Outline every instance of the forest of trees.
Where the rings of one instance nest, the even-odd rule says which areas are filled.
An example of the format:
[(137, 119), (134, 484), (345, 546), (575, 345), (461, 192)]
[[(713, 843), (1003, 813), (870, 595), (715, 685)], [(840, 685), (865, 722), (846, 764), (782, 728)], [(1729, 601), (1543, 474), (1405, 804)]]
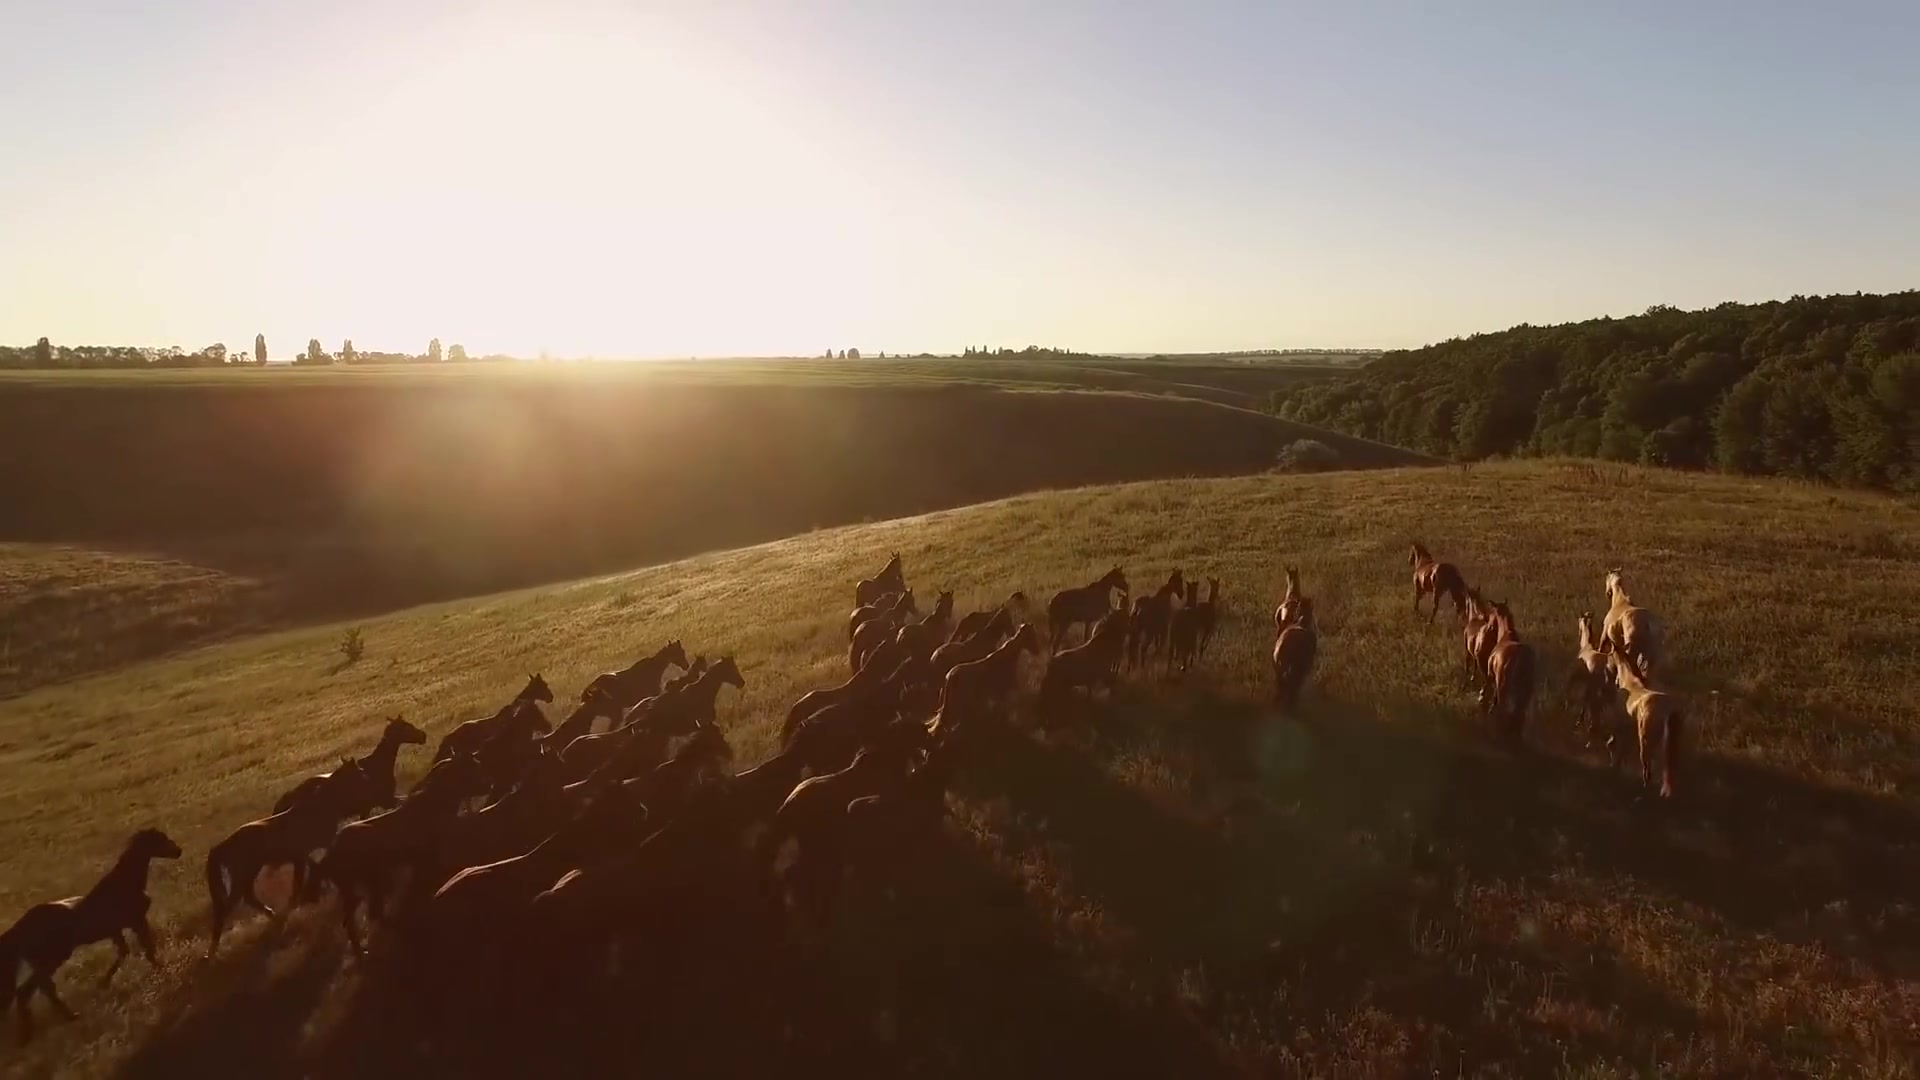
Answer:
[[(159, 348), (127, 346), (55, 346), (44, 336), (28, 347), (0, 346), (0, 369), (144, 369), (265, 365), (268, 353), (264, 335), (256, 335), (251, 354), (217, 343), (189, 353), (177, 346)], [(291, 360), (296, 364), (382, 364), (499, 361), (513, 358), (497, 355), (470, 357), (462, 345), (454, 344), (443, 356), (439, 340), (433, 338), (424, 354), (360, 351), (348, 339), (338, 353), (328, 353), (317, 339), (310, 339), (306, 349)]]
[(1689, 468), (1711, 468), (1920, 492), (1920, 290), (1893, 294), (1808, 297), (1751, 305), (1728, 303), (1695, 312), (1657, 305), (1642, 315), (1543, 327), (1528, 325), (1383, 355), (1352, 376), (1275, 391), (1273, 410), (1288, 419), (1466, 461), (1500, 455), (1568, 455)]

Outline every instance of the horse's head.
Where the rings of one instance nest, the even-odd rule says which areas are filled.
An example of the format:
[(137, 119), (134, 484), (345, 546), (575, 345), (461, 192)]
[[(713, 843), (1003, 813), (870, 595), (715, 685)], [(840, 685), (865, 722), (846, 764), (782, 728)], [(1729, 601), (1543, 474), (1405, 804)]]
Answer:
[(744, 689), (744, 678), (733, 656), (729, 655), (709, 667), (703, 677), (716, 678), (724, 684), (731, 685), (739, 689)]
[(1626, 583), (1620, 568), (1609, 569), (1604, 578), (1604, 590), (1610, 605), (1620, 602), (1626, 596)]
[(676, 638), (669, 641), (662, 649), (660, 655), (667, 663), (684, 670), (688, 667), (688, 659), (681, 640)]
[(1129, 592), (1130, 588), (1122, 567), (1115, 565), (1101, 578), (1101, 583), (1111, 589), (1118, 589), (1124, 592)]
[(1512, 635), (1516, 629), (1507, 601), (1494, 601), (1489, 605), (1493, 618), (1504, 627), (1508, 634)]
[(938, 594), (932, 617), (936, 621), (943, 620), (951, 614), (954, 601), (954, 593), (950, 590), (942, 590)]
[(175, 859), (181, 857), (182, 851), (178, 844), (157, 828), (145, 828), (133, 834), (127, 845), (128, 853), (137, 858), (154, 859), (154, 858)]
[(516, 700), (545, 702), (550, 703), (554, 701), (554, 694), (540, 673), (531, 674), (528, 682), (518, 696)]
[(1185, 579), (1181, 569), (1177, 568), (1170, 573), (1164, 588), (1168, 594), (1185, 593)]
[(390, 740), (400, 745), (423, 745), (426, 741), (426, 732), (407, 722), (401, 716), (395, 716), (386, 720), (383, 732), (383, 740)]
[(1594, 648), (1597, 636), (1595, 632), (1594, 617), (1592, 611), (1583, 611), (1577, 618), (1577, 635), (1582, 645), (1589, 648)]

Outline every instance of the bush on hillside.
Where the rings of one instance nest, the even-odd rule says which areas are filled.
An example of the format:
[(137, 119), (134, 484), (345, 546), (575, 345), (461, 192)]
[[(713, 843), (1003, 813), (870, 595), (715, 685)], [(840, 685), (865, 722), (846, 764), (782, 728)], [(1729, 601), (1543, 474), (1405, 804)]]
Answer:
[(1278, 465), (1282, 470), (1292, 472), (1315, 472), (1338, 468), (1341, 464), (1340, 454), (1325, 443), (1311, 439), (1297, 439), (1281, 452)]

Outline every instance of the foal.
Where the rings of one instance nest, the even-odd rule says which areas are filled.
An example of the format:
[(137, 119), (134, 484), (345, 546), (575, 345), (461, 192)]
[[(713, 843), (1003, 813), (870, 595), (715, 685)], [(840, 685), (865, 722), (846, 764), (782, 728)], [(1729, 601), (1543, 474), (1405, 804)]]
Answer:
[(1207, 577), (1207, 599), (1193, 603), (1196, 623), (1195, 659), (1203, 659), (1216, 629), (1219, 615), (1219, 598), (1220, 584), (1217, 578)]
[(1456, 617), (1464, 617), (1467, 586), (1461, 573), (1454, 564), (1437, 561), (1422, 544), (1413, 541), (1410, 559), (1415, 590), (1414, 609), (1417, 615), (1422, 597), (1431, 596), (1433, 605), (1429, 620), (1430, 624), (1437, 615), (1440, 600), (1443, 595), (1451, 598), (1456, 609)]
[[(29, 1000), (36, 990), (64, 1018), (73, 1020), (75, 1013), (59, 998), (52, 980), (55, 973), (79, 946), (110, 939), (117, 948), (116, 958), (101, 979), (108, 983), (131, 953), (122, 932), (131, 930), (149, 962), (158, 966), (153, 930), (147, 916), (151, 901), (146, 892), (150, 863), (154, 858), (175, 859), (182, 855), (179, 846), (158, 829), (144, 829), (132, 835), (114, 864), (92, 889), (82, 896), (42, 903), (28, 909), (0, 938), (0, 1016), (17, 1000), (22, 1042), (32, 1039), (34, 1031)], [(19, 982), (19, 968), (29, 969), (25, 984)]]

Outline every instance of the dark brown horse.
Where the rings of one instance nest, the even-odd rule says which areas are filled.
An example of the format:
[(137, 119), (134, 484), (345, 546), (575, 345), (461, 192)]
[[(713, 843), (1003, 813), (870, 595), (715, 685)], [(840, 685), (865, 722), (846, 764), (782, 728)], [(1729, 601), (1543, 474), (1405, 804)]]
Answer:
[[(424, 745), (426, 733), (398, 716), (386, 720), (382, 734), (375, 748), (356, 762), (372, 784), (371, 798), (367, 807), (356, 809), (355, 816), (370, 812), (377, 808), (397, 805), (395, 770), (399, 749), (405, 745)], [(274, 805), (274, 813), (281, 813), (325, 784), (328, 774), (321, 774), (307, 778), (279, 798)]]
[[(31, 906), (0, 938), (0, 1016), (17, 1001), (22, 1042), (33, 1038), (30, 998), (37, 991), (60, 1016), (71, 1020), (75, 1014), (58, 996), (52, 977), (80, 946), (111, 939), (118, 953), (101, 980), (108, 983), (131, 954), (123, 933), (131, 930), (149, 962), (158, 966), (154, 934), (147, 915), (151, 904), (146, 888), (152, 859), (176, 859), (182, 854), (179, 846), (158, 829), (144, 829), (132, 835), (114, 864), (91, 890), (82, 895)], [(25, 983), (19, 981), (21, 967), (28, 969)]]
[(1466, 611), (1466, 598), (1467, 586), (1461, 572), (1454, 564), (1437, 561), (1421, 543), (1413, 542), (1411, 546), (1410, 563), (1415, 591), (1414, 610), (1418, 613), (1422, 598), (1432, 596), (1432, 607), (1429, 622), (1436, 618), (1441, 596), (1451, 597), (1456, 610), (1456, 617), (1464, 618)]
[[(899, 754), (863, 748), (844, 769), (803, 780), (784, 800), (767, 831), (759, 838), (757, 861), (781, 895), (791, 889), (805, 908), (820, 916), (829, 908), (846, 866), (847, 806), (857, 798), (885, 793), (899, 786), (905, 778), (905, 762)], [(780, 874), (777, 868), (781, 850), (790, 839), (798, 846), (797, 857), (788, 873)]]
[(789, 745), (800, 724), (809, 716), (833, 703), (845, 700), (882, 681), (895, 670), (904, 657), (904, 651), (890, 642), (869, 656), (866, 663), (849, 678), (836, 686), (808, 692), (800, 697), (788, 711), (783, 721), (781, 731), (781, 746)]
[(952, 591), (941, 591), (932, 610), (919, 619), (907, 622), (896, 632), (895, 639), (911, 655), (924, 659), (929, 658), (934, 651), (947, 640), (952, 613), (954, 596)]
[(992, 625), (1004, 625), (1008, 632), (1028, 604), (1028, 600), (1023, 591), (1015, 591), (997, 608), (975, 611), (961, 618), (954, 628), (948, 642), (962, 642)]
[(856, 586), (856, 606), (863, 606), (890, 592), (905, 592), (907, 587), (904, 576), (902, 559), (898, 552), (893, 552), (880, 573), (873, 578), (860, 580)]
[(1166, 651), (1175, 601), (1185, 593), (1186, 587), (1182, 572), (1176, 569), (1155, 593), (1135, 599), (1128, 625), (1128, 663), (1135, 668), (1144, 668), (1153, 652)]
[(1220, 609), (1219, 604), (1220, 584), (1217, 578), (1208, 577), (1207, 582), (1207, 594), (1205, 600), (1196, 600), (1193, 606), (1196, 624), (1196, 637), (1194, 654), (1195, 660), (1203, 660), (1217, 628)]
[(864, 665), (867, 658), (885, 642), (892, 639), (898, 630), (917, 609), (911, 590), (902, 594), (896, 594), (901, 603), (896, 607), (878, 611), (858, 623), (851, 636), (849, 651), (849, 669), (856, 672)]
[(1278, 634), (1272, 653), (1272, 664), (1274, 675), (1274, 702), (1286, 715), (1297, 711), (1300, 696), (1316, 658), (1317, 650), (1317, 633), (1312, 599), (1301, 596), (1295, 621)]
[(509, 712), (493, 732), (471, 752), (480, 764), (486, 783), (483, 792), (491, 801), (505, 794), (543, 745), (543, 736), (551, 734), (552, 728), (538, 704), (527, 702)]
[(1056, 594), (1048, 603), (1048, 621), (1051, 651), (1056, 652), (1065, 647), (1066, 635), (1076, 626), (1084, 625), (1089, 630), (1113, 608), (1112, 597), (1113, 590), (1128, 591), (1128, 583), (1122, 568), (1115, 566), (1099, 579), (1083, 587), (1066, 589)]
[(705, 655), (697, 655), (683, 673), (667, 680), (662, 692), (677, 692), (697, 681), (712, 664)]
[(1018, 659), (1022, 652), (1038, 652), (1038, 636), (1032, 625), (1023, 623), (1013, 635), (982, 659), (954, 667), (945, 676), (939, 707), (945, 725), (961, 725), (992, 714), (1005, 706), (1010, 700), (1018, 670)]
[(542, 743), (556, 751), (565, 747), (575, 739), (590, 734), (596, 721), (605, 719), (610, 726), (620, 718), (624, 710), (612, 697), (597, 693), (588, 693), (567, 717), (542, 739)]
[(1198, 654), (1201, 619), (1200, 581), (1191, 579), (1187, 584), (1185, 599), (1181, 607), (1172, 613), (1168, 627), (1168, 670), (1178, 669), (1183, 674), (1189, 671)]
[(590, 680), (579, 699), (584, 703), (595, 694), (605, 695), (615, 701), (622, 709), (660, 692), (662, 680), (669, 667), (684, 669), (688, 666), (688, 659), (680, 640), (674, 638), (652, 654), (619, 671), (603, 673)]
[(1111, 691), (1116, 679), (1120, 655), (1126, 644), (1125, 614), (1115, 610), (1099, 621), (1086, 643), (1053, 654), (1049, 659), (1039, 690), (1039, 703), (1043, 708), (1064, 706), (1074, 690), (1084, 690), (1090, 698), (1097, 688), (1103, 684)]
[(960, 664), (979, 660), (988, 654), (1014, 632), (1013, 616), (1008, 609), (1002, 608), (995, 611), (971, 633), (963, 637), (957, 631), (952, 639), (935, 650), (929, 660), (930, 673), (933, 678), (944, 682), (945, 674)]
[(450, 823), (467, 800), (486, 788), (486, 776), (477, 758), (458, 754), (435, 764), (398, 808), (341, 827), (317, 867), (319, 879), (331, 883), (339, 894), (340, 917), (348, 941), (357, 954), (365, 951), (355, 918), (363, 901), (372, 919), (380, 915), (394, 877), (400, 870), (422, 863), (445, 836)]
[(472, 753), (493, 736), (499, 728), (512, 722), (509, 717), (527, 707), (537, 707), (536, 703), (550, 703), (554, 700), (552, 692), (540, 674), (534, 674), (515, 698), (491, 716), (462, 723), (442, 739), (434, 754), (434, 761), (440, 761), (458, 751)]
[(329, 775), (326, 783), (282, 813), (244, 824), (210, 849), (206, 859), (206, 878), (210, 900), (212, 930), (208, 956), (214, 955), (235, 902), (243, 900), (269, 917), (275, 914), (257, 895), (256, 880), (264, 869), (292, 864), (294, 876), (291, 904), (298, 904), (305, 893), (313, 852), (328, 845), (340, 823), (368, 800), (373, 784), (353, 761), (345, 760)]
[(450, 824), (429, 858), (422, 864), (409, 895), (423, 899), (455, 872), (466, 867), (484, 864), (525, 852), (567, 819), (576, 805), (564, 788), (569, 778), (557, 752), (545, 749), (527, 765), (511, 792), (477, 812), (458, 817)]
[(904, 622), (908, 617), (917, 613), (917, 603), (911, 589), (885, 593), (870, 603), (856, 607), (848, 616), (848, 635), (850, 642), (864, 625), (877, 619), (884, 619), (896, 627)]

